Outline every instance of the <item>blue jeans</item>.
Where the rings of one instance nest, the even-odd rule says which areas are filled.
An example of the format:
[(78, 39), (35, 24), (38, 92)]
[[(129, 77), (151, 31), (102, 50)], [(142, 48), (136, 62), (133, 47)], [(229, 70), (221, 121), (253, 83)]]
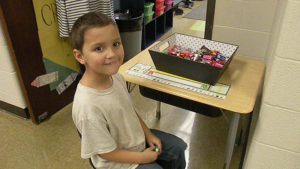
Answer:
[(186, 164), (184, 152), (187, 146), (187, 145), (183, 140), (178, 137), (171, 134), (160, 131), (159, 130), (151, 129), (151, 132), (161, 140), (162, 146), (162, 152), (158, 157), (158, 158), (155, 162), (147, 164), (141, 164), (135, 169), (185, 169)]

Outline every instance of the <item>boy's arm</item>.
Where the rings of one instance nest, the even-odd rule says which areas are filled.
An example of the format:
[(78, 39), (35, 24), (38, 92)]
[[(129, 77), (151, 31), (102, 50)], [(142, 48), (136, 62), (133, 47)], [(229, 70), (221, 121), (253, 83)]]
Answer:
[(134, 163), (138, 164), (149, 163), (154, 161), (157, 159), (158, 153), (154, 151), (151, 150), (154, 149), (150, 147), (142, 152), (134, 152), (122, 149), (117, 148), (111, 152), (102, 154), (97, 154), (102, 158), (106, 160), (111, 161), (112, 161), (120, 163)]
[(147, 136), (152, 135), (152, 132), (150, 130), (143, 121), (140, 117), (136, 111), (136, 113), (137, 115), (141, 125), (143, 129), (144, 133), (147, 139)]
[(158, 152), (161, 153), (162, 147), (160, 139), (153, 134), (140, 117), (136, 111), (136, 113), (137, 115), (139, 120), (144, 132), (146, 139), (146, 140), (150, 147), (158, 147), (160, 151)]

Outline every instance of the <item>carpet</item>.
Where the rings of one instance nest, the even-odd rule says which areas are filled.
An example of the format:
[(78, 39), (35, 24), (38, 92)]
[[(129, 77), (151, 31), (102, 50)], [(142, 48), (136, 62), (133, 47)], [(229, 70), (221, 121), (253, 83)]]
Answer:
[(204, 20), (205, 22), (206, 18), (206, 14), (207, 4), (207, 0), (205, 0), (201, 5), (196, 8), (195, 8), (190, 12), (183, 16), (185, 18), (200, 20)]

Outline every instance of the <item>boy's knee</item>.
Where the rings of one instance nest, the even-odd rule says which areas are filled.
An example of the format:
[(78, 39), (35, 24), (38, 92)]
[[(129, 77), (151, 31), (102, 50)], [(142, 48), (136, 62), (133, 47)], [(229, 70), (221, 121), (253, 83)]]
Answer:
[(179, 138), (178, 140), (177, 147), (175, 147), (179, 150), (177, 151), (184, 152), (186, 150), (187, 146), (187, 145), (183, 140)]
[(173, 140), (175, 144), (173, 145), (176, 146), (176, 149), (183, 151), (187, 148), (187, 144), (180, 138), (176, 136), (173, 136), (176, 138)]
[(178, 160), (179, 157), (183, 154), (184, 154), (185, 151), (187, 147), (187, 144), (180, 138), (176, 137), (176, 139), (173, 139), (173, 143), (169, 152), (168, 151), (169, 155), (169, 159), (170, 158), (174, 160)]

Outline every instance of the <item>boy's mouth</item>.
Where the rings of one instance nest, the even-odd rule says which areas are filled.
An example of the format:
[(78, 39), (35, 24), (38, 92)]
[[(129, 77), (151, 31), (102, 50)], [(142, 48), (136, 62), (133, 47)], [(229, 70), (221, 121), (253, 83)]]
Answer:
[(103, 64), (106, 65), (111, 65), (117, 62), (115, 61), (111, 61)]

